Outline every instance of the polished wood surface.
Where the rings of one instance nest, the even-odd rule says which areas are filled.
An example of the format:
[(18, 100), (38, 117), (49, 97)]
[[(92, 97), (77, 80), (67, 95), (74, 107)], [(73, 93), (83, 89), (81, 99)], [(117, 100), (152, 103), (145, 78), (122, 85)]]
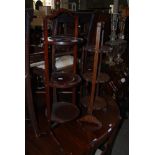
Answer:
[[(111, 143), (113, 142), (117, 132), (119, 128), (120, 120), (121, 120), (118, 107), (116, 103), (111, 97), (107, 96), (108, 104), (108, 110), (106, 111), (99, 110), (94, 112), (93, 114), (102, 122), (102, 128), (98, 128), (98, 126), (87, 123), (83, 123), (76, 120), (61, 124), (57, 126), (53, 129), (53, 132), (58, 141), (58, 144), (57, 142), (53, 136), (54, 135), (48, 135), (42, 136), (38, 138), (35, 138), (33, 132), (29, 132), (31, 131), (29, 127), (27, 126), (28, 127), (26, 131), (26, 151), (27, 155), (33, 155), (37, 154), (38, 155), (42, 154), (47, 155), (53, 154), (55, 155), (59, 154), (76, 155), (93, 155), (97, 148), (101, 146), (101, 144), (103, 149), (104, 147), (104, 152), (105, 152), (109, 151), (112, 146)], [(40, 130), (46, 132), (48, 128), (47, 121), (42, 114), (42, 119), (40, 119)], [(84, 114), (86, 112), (83, 112), (83, 116)]]
[(57, 144), (55, 140), (54, 136), (50, 135), (46, 135), (46, 134), (41, 136), (37, 138), (34, 135), (31, 129), (32, 128), (30, 128), (26, 130), (25, 147), (25, 155), (65, 155), (65, 154), (62, 150), (60, 146), (60, 145)]

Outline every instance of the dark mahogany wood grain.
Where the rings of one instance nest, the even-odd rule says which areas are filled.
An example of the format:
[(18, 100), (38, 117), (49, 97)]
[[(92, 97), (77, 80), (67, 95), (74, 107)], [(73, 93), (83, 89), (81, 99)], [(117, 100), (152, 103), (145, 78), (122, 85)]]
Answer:
[(102, 128), (99, 128), (95, 125), (84, 123), (83, 123), (76, 121), (69, 122), (61, 125), (54, 129), (54, 133), (55, 133), (57, 138), (60, 142), (65, 150), (66, 150), (74, 155), (91, 155), (98, 147), (98, 146), (107, 141), (106, 140), (112, 135), (113, 131), (118, 130), (118, 126), (120, 122), (120, 119), (119, 110), (116, 103), (110, 98), (109, 99), (108, 105), (108, 109), (106, 112), (100, 111), (94, 111), (94, 116), (98, 118), (102, 123)]
[[(114, 139), (119, 128), (119, 125), (121, 120), (118, 107), (116, 103), (112, 98), (107, 96), (108, 104), (108, 110), (105, 112), (101, 110), (96, 111), (95, 110), (93, 114), (102, 122), (102, 128), (99, 128), (95, 125), (91, 125), (86, 123), (82, 123), (76, 120), (61, 124), (57, 126), (53, 129), (53, 132), (55, 136), (49, 135), (42, 136), (38, 138), (35, 138), (34, 133), (30, 129), (29, 127), (26, 131), (26, 151), (27, 155), (42, 155), (40, 154), (49, 155), (64, 155), (62, 154), (71, 155), (93, 155), (93, 154), (100, 145), (104, 146), (104, 151), (105, 153), (111, 149)], [(45, 131), (49, 128), (48, 127), (46, 118), (42, 118), (41, 120), (40, 118), (40, 127), (41, 131)], [(59, 140), (59, 144), (55, 141), (55, 137)]]

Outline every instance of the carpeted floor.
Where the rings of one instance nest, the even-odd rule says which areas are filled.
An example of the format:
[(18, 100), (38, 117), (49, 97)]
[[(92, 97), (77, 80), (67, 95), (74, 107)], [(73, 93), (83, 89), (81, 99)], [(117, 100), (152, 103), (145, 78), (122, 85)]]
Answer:
[[(125, 119), (123, 122), (121, 127), (115, 140), (112, 152), (112, 155), (129, 155), (129, 119)], [(101, 153), (102, 152), (98, 149), (95, 154), (96, 155), (100, 155)]]
[(128, 119), (124, 120), (124, 121), (118, 134), (115, 141), (112, 152), (112, 155), (129, 155), (129, 119)]

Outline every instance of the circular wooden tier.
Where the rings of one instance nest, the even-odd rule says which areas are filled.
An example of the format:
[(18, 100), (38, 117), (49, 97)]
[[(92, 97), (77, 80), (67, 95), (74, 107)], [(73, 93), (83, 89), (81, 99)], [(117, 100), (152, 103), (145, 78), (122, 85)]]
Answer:
[(79, 113), (80, 113), (80, 111), (77, 107), (77, 106), (71, 103), (65, 102), (56, 102), (58, 103), (54, 103), (52, 107), (52, 113), (51, 120), (54, 121), (59, 122), (57, 123), (62, 123), (73, 120), (78, 117)]
[(78, 38), (70, 36), (51, 36), (53, 37), (48, 37), (48, 42), (54, 45), (73, 45), (79, 43), (80, 43), (84, 40), (82, 38)]
[[(107, 109), (107, 103), (104, 97), (96, 96), (95, 98), (94, 105), (93, 109), (96, 110), (102, 110), (100, 109), (105, 110)], [(86, 96), (82, 98), (80, 102), (81, 102), (81, 103), (84, 107), (88, 107), (88, 103), (90, 102), (90, 96)]]
[(126, 44), (128, 42), (126, 40), (118, 39), (114, 41), (108, 41), (104, 44), (112, 46), (117, 46), (122, 44)]
[(80, 76), (76, 74), (68, 73), (53, 73), (50, 80), (50, 85), (51, 87), (60, 88), (70, 88), (78, 84), (81, 80)]
[[(103, 83), (108, 82), (110, 78), (108, 74), (104, 73), (100, 73), (100, 74), (97, 78), (96, 83)], [(92, 81), (92, 77), (93, 73), (91, 72), (87, 72), (83, 74), (82, 73), (83, 78), (88, 82), (91, 82)]]
[[(105, 45), (101, 47), (99, 51), (100, 54), (100, 52), (107, 53), (112, 51), (112, 47), (108, 46), (109, 45)], [(91, 52), (95, 52), (96, 48), (95, 50), (95, 45), (87, 45), (85, 48), (86, 51)]]

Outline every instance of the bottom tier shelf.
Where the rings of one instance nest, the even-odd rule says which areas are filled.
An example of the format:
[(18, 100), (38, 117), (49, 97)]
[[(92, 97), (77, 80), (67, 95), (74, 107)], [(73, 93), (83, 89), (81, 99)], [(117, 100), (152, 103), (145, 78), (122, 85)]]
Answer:
[[(104, 97), (97, 96), (95, 97), (94, 106), (94, 110), (106, 110), (107, 108), (107, 102)], [(88, 107), (88, 103), (90, 102), (90, 96), (86, 96), (81, 99), (81, 103), (84, 107)]]
[(52, 106), (52, 111), (51, 120), (56, 122), (61, 123), (67, 122), (73, 120), (79, 116), (80, 112), (80, 111), (77, 107), (77, 106), (71, 103), (65, 102), (56, 102), (58, 103), (54, 103)]

